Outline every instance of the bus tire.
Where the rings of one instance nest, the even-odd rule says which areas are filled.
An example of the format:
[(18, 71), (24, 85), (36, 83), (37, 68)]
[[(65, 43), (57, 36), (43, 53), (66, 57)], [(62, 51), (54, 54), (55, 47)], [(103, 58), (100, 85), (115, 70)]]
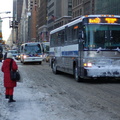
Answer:
[(74, 68), (74, 77), (77, 82), (80, 82), (80, 78), (78, 74), (78, 67), (76, 65)]
[(54, 74), (58, 74), (58, 72), (57, 67), (55, 62), (53, 62), (52, 65), (52, 70)]
[(39, 64), (41, 65), (42, 63), (40, 60)]

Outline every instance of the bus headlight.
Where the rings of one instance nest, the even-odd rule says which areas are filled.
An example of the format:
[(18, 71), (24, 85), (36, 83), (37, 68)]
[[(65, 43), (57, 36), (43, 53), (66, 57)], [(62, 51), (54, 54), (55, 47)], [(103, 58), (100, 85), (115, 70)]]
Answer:
[(84, 67), (92, 67), (92, 63), (84, 63)]
[(26, 56), (25, 54), (23, 57), (24, 59), (28, 57)]

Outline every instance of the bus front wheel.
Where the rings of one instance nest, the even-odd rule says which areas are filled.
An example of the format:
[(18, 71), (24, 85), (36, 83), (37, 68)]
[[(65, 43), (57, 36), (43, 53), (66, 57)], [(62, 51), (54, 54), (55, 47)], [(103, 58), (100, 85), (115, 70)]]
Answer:
[(57, 67), (55, 62), (53, 62), (52, 65), (52, 70), (54, 74), (58, 74), (58, 72)]
[(80, 82), (80, 78), (78, 74), (78, 68), (79, 67), (75, 66), (74, 71), (74, 77), (77, 82)]

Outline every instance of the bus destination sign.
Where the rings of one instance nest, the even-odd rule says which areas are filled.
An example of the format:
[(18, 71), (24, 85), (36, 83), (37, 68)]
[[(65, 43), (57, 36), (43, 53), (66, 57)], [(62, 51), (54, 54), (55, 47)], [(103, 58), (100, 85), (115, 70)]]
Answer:
[(103, 23), (114, 24), (120, 23), (120, 19), (118, 18), (104, 17), (99, 18), (101, 17), (96, 17), (94, 18), (88, 18), (88, 23), (93, 24)]

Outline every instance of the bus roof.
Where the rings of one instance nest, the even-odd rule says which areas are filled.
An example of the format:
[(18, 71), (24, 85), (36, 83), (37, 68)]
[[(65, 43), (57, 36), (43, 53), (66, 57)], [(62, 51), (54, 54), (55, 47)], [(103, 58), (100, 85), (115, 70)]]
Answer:
[(92, 17), (113, 17), (120, 18), (120, 16), (118, 15), (104, 15), (100, 14), (102, 15), (87, 15), (78, 17), (77, 19), (66, 24), (51, 31), (50, 34), (52, 34), (58, 31), (65, 29), (65, 27), (69, 27), (80, 22), (85, 18)]

